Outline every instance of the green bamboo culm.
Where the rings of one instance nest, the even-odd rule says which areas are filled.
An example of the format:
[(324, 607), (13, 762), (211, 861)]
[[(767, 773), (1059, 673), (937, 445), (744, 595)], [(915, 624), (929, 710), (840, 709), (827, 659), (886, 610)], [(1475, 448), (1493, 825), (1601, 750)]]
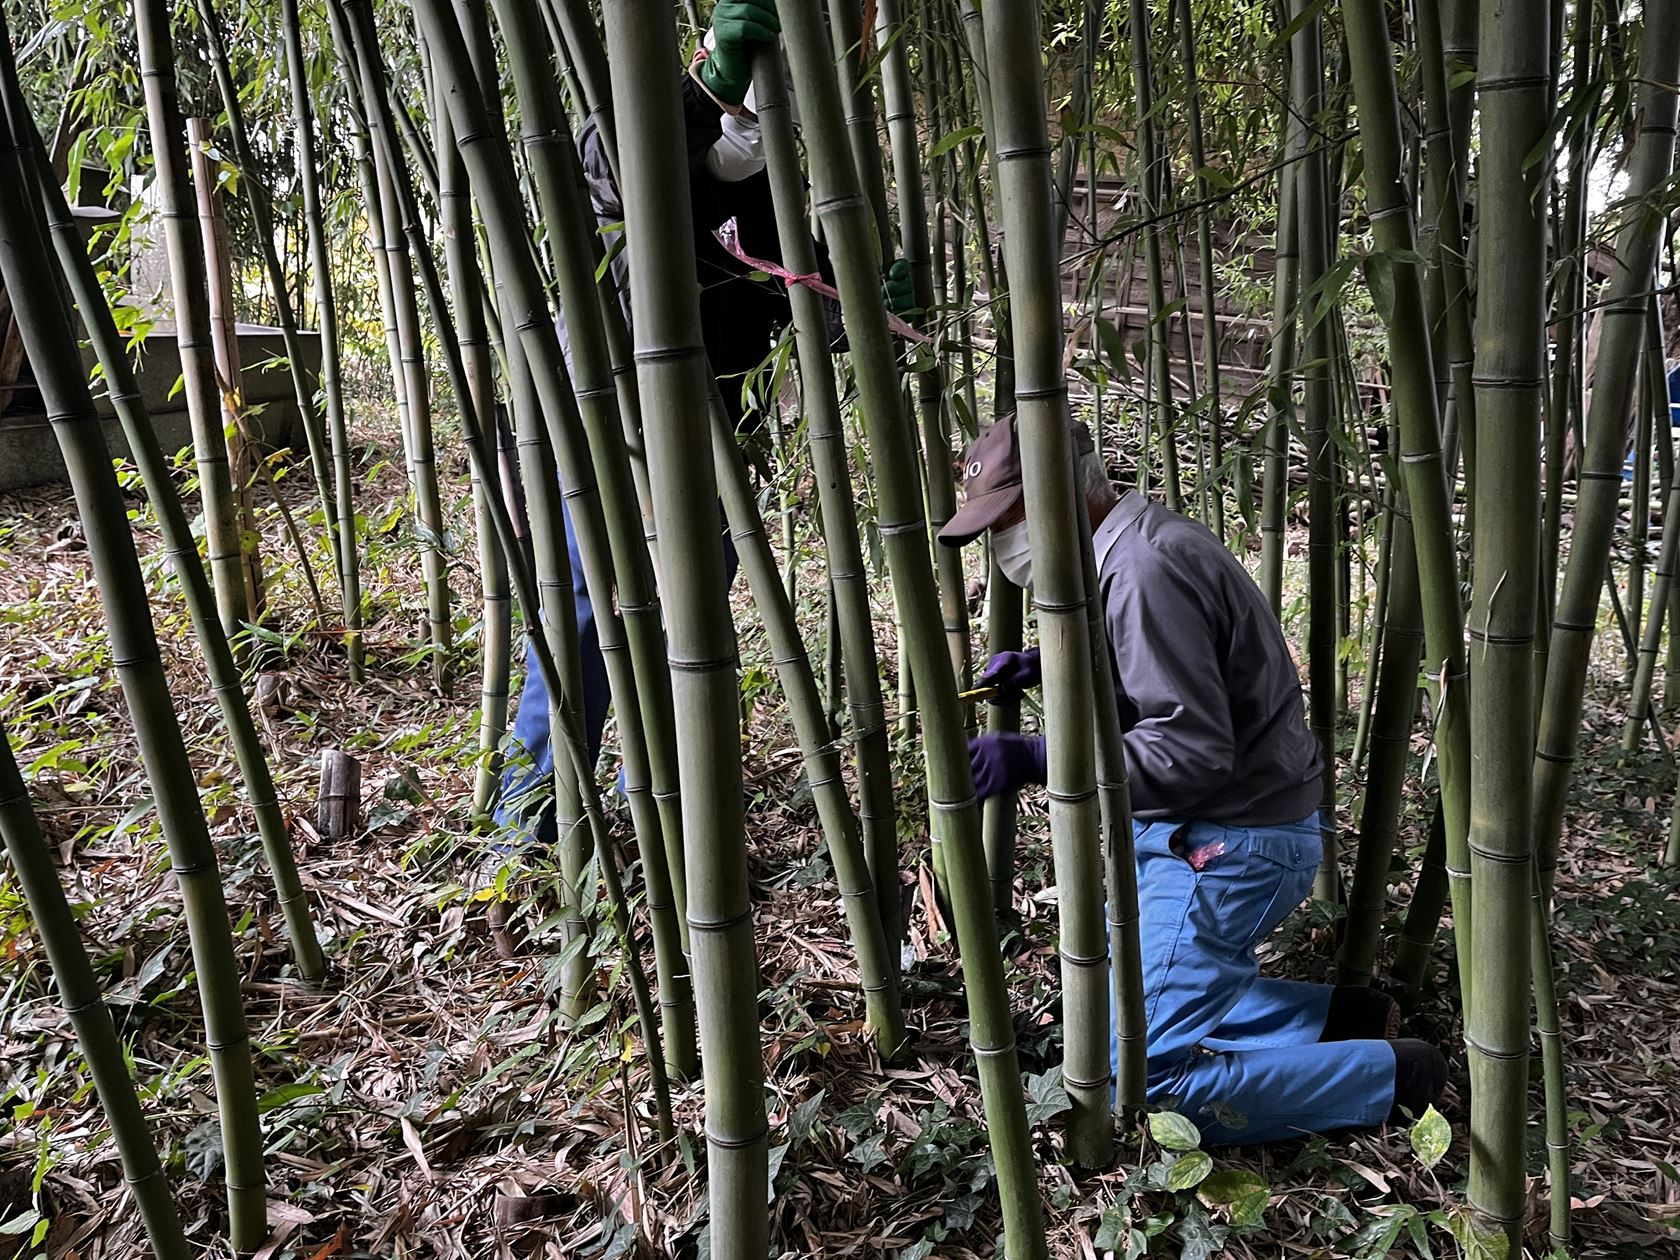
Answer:
[(197, 543), (142, 396), (124, 338), (117, 328), (78, 226), (69, 209), (34, 124), (23, 107), (19, 83), (0, 74), (0, 90), (13, 104), (13, 127), (33, 156), (31, 186), (42, 209), (61, 270), (104, 373), (107, 391), (157, 519), (171, 567), (179, 582), (256, 822), (299, 974), (312, 984), (325, 976), (325, 964), (293, 856), (290, 836), (268, 759), (247, 701), (238, 666), (218, 616), (214, 595), (199, 558)]
[[(1160, 221), (1165, 198), (1166, 162), (1159, 140), (1155, 108), (1148, 0), (1129, 0), (1129, 25), (1137, 133), (1137, 180), (1145, 259), (1149, 331), (1147, 344), (1148, 384), (1152, 420), (1151, 437), (1158, 444), (1165, 504), (1175, 511), (1181, 508), (1182, 492), (1179, 472), (1168, 332)], [(1139, 490), (1144, 489), (1147, 459), (1139, 459)], [(1001, 102), (993, 95), (994, 114), (1000, 112)]]
[[(1341, 896), (1335, 825), (1336, 779), (1336, 687), (1338, 630), (1336, 581), (1337, 529), (1331, 431), (1335, 402), (1331, 372), (1332, 324), (1316, 299), (1303, 316), (1303, 429), (1307, 451), (1308, 485), (1308, 653), (1310, 726), (1318, 741), (1325, 768), (1320, 809), (1324, 854), (1313, 897), (1335, 903)], [(1334, 245), (1326, 210), (1329, 186), (1324, 147), (1315, 143), (1306, 150), (1296, 172), (1301, 293), (1315, 299), (1330, 270)], [(1308, 121), (1318, 118), (1324, 99), (1321, 19), (1304, 0), (1291, 0), (1291, 98), (1292, 109)], [(1339, 222), (1339, 208), (1329, 212)]]
[[(272, 200), (254, 155), (214, 0), (196, 0), (213, 74), (226, 111), (231, 148), (251, 217), (252, 228), (276, 310), (289, 373), (305, 438), (319, 506), (334, 562), (335, 575), (342, 585), (345, 565), (341, 555), (341, 515), (336, 505), (335, 472), (322, 415), (316, 404), (316, 383), (310, 380), (304, 361), (297, 314), (294, 310), (287, 279), (274, 246), (275, 230)], [(341, 606), (348, 624), (350, 590), (340, 588)]]
[(1203, 386), (1210, 450), (1210, 483), (1205, 489), (1212, 509), (1207, 523), (1217, 536), (1225, 538), (1223, 473), (1225, 436), (1221, 392), (1220, 338), (1214, 294), (1215, 274), (1212, 224), (1214, 189), (1207, 173), (1201, 91), (1196, 61), (1197, 41), (1191, 0), (1175, 0), (1175, 19), (1179, 27), (1191, 168), (1196, 174), (1196, 213), (1197, 258), (1201, 277), (1201, 317)]
[(1273, 611), (1281, 617), (1282, 605), (1285, 529), (1288, 505), (1288, 454), (1294, 411), (1293, 398), (1296, 349), (1299, 260), (1296, 166), (1306, 143), (1306, 125), (1292, 105), (1286, 105), (1274, 233), (1273, 327), (1267, 354), (1267, 418), (1263, 432), (1263, 477), (1260, 530), (1261, 552), (1259, 583)]
[(27, 903), (32, 924), (49, 961), (61, 1003), (70, 1019), (122, 1162), (125, 1184), (135, 1200), (156, 1260), (188, 1260), (195, 1253), (185, 1239), (180, 1217), (128, 1068), (127, 1059), (81, 939), (75, 916), (59, 881), (56, 863), (40, 830), (4, 727), (0, 724), (0, 836), (14, 875)]
[[(77, 336), (61, 298), (60, 280), (27, 192), (29, 185), (23, 151), (10, 139), (17, 125), (8, 118), (7, 135), (0, 138), (0, 277), (13, 303), (24, 346), (71, 480), (108, 629), (109, 641), (174, 871), (182, 892), (220, 1118), (229, 1211), (229, 1238), (236, 1252), (255, 1251), (267, 1234), (263, 1150), (241, 986), (217, 859), (158, 650), (147, 593), (111, 457), (82, 366)], [(3, 99), (10, 116), (17, 98), (7, 89)], [(10, 49), (9, 35), (0, 22), (0, 47)], [(8, 51), (5, 84), (16, 82)]]
[(189, 413), (202, 499), (209, 564), (218, 610), (226, 636), (236, 642), (252, 612), (246, 592), (243, 546), (211, 344), (206, 268), (196, 224), (175, 71), (169, 9), (164, 0), (133, 0), (135, 31), (154, 166), (153, 180), (168, 256), (183, 393)]
[[(485, 482), (475, 461), (471, 470), (483, 610), (480, 635), (481, 651), (479, 736), (473, 795), (474, 817), (489, 817), (502, 769), (500, 746), (506, 733), (511, 674), (512, 602), (506, 558), (492, 525), (490, 499), (504, 494), (495, 459), (484, 461)], [(472, 217), (470, 189), (448, 114), (434, 91), (432, 117), (439, 176), (439, 218), (461, 352), (473, 409), (479, 417), (494, 417), (497, 402), (485, 296)]]
[(1680, 76), (1680, 10), (1664, 4), (1648, 13), (1641, 45), (1638, 102), (1639, 131), (1632, 153), (1621, 228), (1616, 241), (1612, 274), (1598, 317), (1602, 323), (1579, 479), (1579, 498), (1570, 535), (1569, 553), (1555, 612), (1535, 759), (1532, 808), (1543, 889), (1550, 895), (1570, 780), (1581, 730), (1584, 686), (1619, 506), (1628, 417), (1634, 402), (1658, 243), (1663, 227), (1663, 194), (1673, 171), (1677, 106), (1680, 101), (1672, 86)]
[(942, 843), (969, 1008), (970, 1029), (995, 1163), (1009, 1255), (1024, 1260), (1047, 1256), (1036, 1165), (1032, 1153), (966, 744), (965, 720), (943, 638), (941, 617), (919, 488), (912, 473), (917, 466), (880, 294), (869, 207), (861, 193), (846, 137), (840, 94), (817, 0), (784, 0), (778, 5), (812, 167), (814, 205), (833, 257), (874, 472), (877, 509), (890, 577), (906, 615), (906, 630), (923, 729), (933, 833)]
[(879, 73), (866, 73), (871, 57), (862, 23), (863, 8), (853, 0), (827, 0), (834, 71), (845, 103), (847, 133), (859, 182), (870, 208), (875, 231), (874, 243), (878, 264), (891, 257), (893, 237), (880, 142), (880, 126), (875, 94)]
[(773, 661), (791, 712), (822, 831), (844, 907), (866, 1005), (866, 1016), (882, 1058), (890, 1062), (903, 1056), (907, 1043), (897, 972), (881, 922), (861, 840), (841, 770), (838, 749), (832, 737), (792, 604), (788, 600), (735, 437), (720, 399), (714, 398), (711, 410), (714, 459), (730, 531), (769, 640)]
[[(529, 571), (503, 499), (492, 496), (487, 503), (493, 527), (509, 566), (541, 673), (549, 690), (556, 765), (569, 765), (571, 779), (580, 788), (585, 842), (592, 842), (644, 1038), (659, 1138), (668, 1142), (674, 1133), (659, 1027), (634, 936), (634, 924), (582, 736), (581, 718), (547, 637), (536, 629), (548, 617), (548, 606), (539, 607), (538, 584)], [(458, 407), (469, 458), (481, 480), (489, 480), (489, 424), (473, 403), (474, 394), (434, 260), (426, 244), (407, 167), (398, 159), (391, 168), (399, 218), (418, 267), (421, 288), (431, 312), (447, 374)], [(436, 56), (439, 83), (453, 84), (450, 127), (471, 129), (466, 134), (485, 136), (484, 105), (473, 84), (473, 71), (462, 32), (440, 3), (418, 13), (428, 47)], [(375, 85), (384, 72), (374, 36), (371, 6), (352, 0), (345, 15), (363, 67), (376, 137), (394, 153), (398, 135), (389, 97)], [(551, 456), (546, 462), (548, 502), (538, 515), (551, 537), (562, 537)], [(576, 654), (575, 625), (564, 649)]]
[[(921, 156), (922, 140), (918, 127), (909, 57), (909, 31), (899, 0), (877, 0), (876, 37), (882, 52), (881, 79), (898, 206), (901, 254), (910, 267), (917, 309), (932, 316), (936, 306)], [(910, 366), (916, 382), (916, 399), (921, 431), (929, 531), (940, 529), (957, 509), (950, 433), (945, 407), (946, 377), (941, 354), (936, 348), (917, 351)], [(935, 559), (939, 576), (945, 632), (954, 670), (963, 686), (970, 675), (969, 621), (960, 551), (936, 546)]]
[(530, 5), (522, 0), (495, 0), (519, 97), (522, 141), (551, 239), (561, 304), (566, 314), (576, 405), (563, 412), (554, 444), (616, 711), (625, 768), (625, 787), (644, 868), (666, 1019), (665, 1047), (671, 1074), (685, 1080), (698, 1070), (690, 976), (670, 853), (680, 852), (681, 834), (665, 836), (666, 814), (680, 827), (680, 810), (661, 809), (660, 801), (676, 791), (676, 740), (670, 672), (664, 658), (663, 622), (650, 556), (639, 526), (638, 506), (601, 305), (596, 299), (595, 223), (587, 217), (582, 168), (543, 54), (545, 36)]
[(995, 134), (991, 137), (1005, 254), (1012, 285), (1010, 311), (1017, 377), (1017, 424), (1029, 536), (1035, 560), (1033, 590), (1043, 662), (1051, 836), (1060, 925), (1060, 964), (1064, 1017), (1063, 1081), (1073, 1105), (1068, 1120), (1069, 1153), (1082, 1167), (1105, 1168), (1113, 1158), (1108, 941), (1103, 916), (1099, 805), (1097, 795), (1088, 604), (1091, 597), (1081, 559), (1079, 513), (1087, 510), (1076, 464), (1062, 353), (1064, 338), (1059, 257), (1054, 227), (1038, 11), (1023, 5), (1000, 5), (985, 11), (984, 20), (992, 92), (1011, 107), (994, 111)]
[(1519, 1249), (1526, 1209), (1525, 1164), (1530, 1042), (1529, 947), (1532, 755), (1522, 734), (1532, 730), (1535, 699), (1533, 652), (1538, 600), (1541, 419), (1546, 384), (1544, 271), (1530, 263), (1545, 252), (1544, 166), (1529, 159), (1547, 137), (1548, 43), (1544, 25), (1502, 0), (1483, 0), (1480, 13), (1480, 234), (1477, 285), (1480, 308), (1499, 315), (1477, 321), (1474, 376), (1478, 423), (1475, 480), (1478, 525), (1471, 612), (1471, 741), (1478, 754), (1472, 783), (1469, 846), (1475, 947), (1463, 961), (1474, 977), (1467, 999), (1465, 1033), (1471, 1082), (1470, 1229), (1483, 1240), (1504, 1236)]
[[(1669, 473), (1662, 514), (1663, 524), (1650, 601), (1650, 612), (1642, 630), (1631, 697), (1620, 745), (1624, 754), (1637, 750), (1650, 708), (1656, 672), (1670, 601), (1676, 588), (1676, 570), (1680, 565), (1680, 480)], [(1647, 327), (1645, 351), (1646, 363), (1663, 363), (1660, 328), (1653, 297)], [(1665, 373), (1646, 374), (1652, 411), (1659, 400), (1666, 411), (1668, 404)], [(1661, 431), (1668, 426), (1662, 422), (1658, 442), (1669, 442), (1670, 435)]]
[(337, 515), (334, 531), (344, 623), (344, 645), (351, 682), (361, 681), (365, 655), (359, 555), (355, 513), (351, 442), (343, 394), (337, 305), (332, 282), (331, 257), (323, 216), (307, 64), (304, 53), (298, 0), (281, 0), (280, 17), (294, 117), (294, 147), (321, 348), (320, 386), (333, 467), (334, 499)]
[[(1346, 0), (1343, 11), (1350, 69), (1359, 112), (1366, 186), (1375, 247), (1366, 264), (1387, 332), (1395, 426), (1410, 432), (1439, 432), (1438, 400), (1422, 273), (1418, 264), (1412, 202), (1403, 171), (1399, 96), (1387, 18), (1380, 0)], [(1403, 483), (1395, 497), (1388, 615), (1373, 723), (1371, 766), (1360, 817), (1360, 847), (1349, 908), (1349, 928), (1338, 956), (1338, 979), (1343, 983), (1368, 982), (1373, 969), (1388, 873), (1397, 836), (1424, 637), (1418, 563), (1410, 501)]]
[[(375, 133), (371, 147), (375, 176), (379, 186), (380, 232), (390, 285), (397, 351), (391, 368), (401, 375), (407, 404), (404, 449), (413, 500), (414, 530), (419, 540), (425, 593), (430, 671), (434, 686), (443, 694), (449, 694), (453, 629), (448, 575), (447, 534), (437, 470), (430, 384), (413, 269), (419, 263), (411, 254), (400, 217), (395, 168), (402, 159), (401, 148)], [(371, 117), (377, 106), (370, 96), (376, 90), (369, 79), (375, 69), (363, 65), (362, 100)]]
[[(903, 933), (897, 819), (889, 741), (869, 590), (847, 442), (835, 384), (827, 323), (820, 296), (804, 285), (789, 287), (804, 407), (841, 648), (841, 658), (857, 776), (862, 843), (891, 967), (896, 975)], [(785, 78), (778, 59), (761, 55), (754, 66), (755, 95), (784, 264), (797, 275), (815, 274), (819, 268), (808, 225), (807, 200)]]
[(707, 407), (711, 385), (701, 336), (690, 201), (670, 191), (686, 179), (674, 23), (665, 0), (611, 0), (605, 7), (631, 283), (635, 358), (644, 413), (659, 418), (644, 431), (661, 552), (677, 727), (688, 882), (688, 921), (706, 1100), (711, 1247), (719, 1255), (759, 1257), (768, 1249), (768, 1136), (757, 1008), (758, 974), (747, 874), (742, 794), (737, 651), (728, 598)]
[[(1018, 815), (1018, 796), (1006, 793), (988, 799), (983, 806), (983, 839), (994, 904), (1000, 919), (1000, 927), (1007, 927), (1012, 916)], [(1007, 578), (988, 549), (987, 614), (987, 651), (992, 654), (1022, 650), (1025, 592)], [(1020, 728), (1020, 698), (999, 693), (986, 701), (985, 730), (988, 734), (1018, 732)]]

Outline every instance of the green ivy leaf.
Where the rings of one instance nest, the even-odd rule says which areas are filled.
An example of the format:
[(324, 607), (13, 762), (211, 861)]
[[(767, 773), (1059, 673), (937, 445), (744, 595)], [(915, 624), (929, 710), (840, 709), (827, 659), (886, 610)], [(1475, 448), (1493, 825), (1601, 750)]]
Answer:
[(1409, 1131), (1410, 1143), (1415, 1153), (1427, 1168), (1433, 1168), (1445, 1155), (1450, 1145), (1452, 1135), (1450, 1124), (1431, 1104)]
[(1128, 1232), (1128, 1213), (1122, 1205), (1115, 1205), (1106, 1210), (1103, 1214), (1096, 1234), (1092, 1241), (1093, 1247), (1099, 1251), (1119, 1249)]
[(1212, 1172), (1213, 1162), (1210, 1156), (1199, 1150), (1191, 1150), (1174, 1161), (1168, 1176), (1168, 1189), (1175, 1191), (1187, 1190), (1199, 1186)]
[(1028, 1075), (1026, 1079), (1027, 1115), (1029, 1123), (1042, 1123), (1072, 1109), (1071, 1100), (1062, 1081), (1061, 1068), (1057, 1068), (1040, 1075)]
[(1148, 1116), (1151, 1135), (1160, 1146), (1171, 1151), (1193, 1151), (1200, 1146), (1201, 1136), (1199, 1129), (1189, 1120), (1175, 1112), (1155, 1112)]
[(854, 1145), (848, 1157), (858, 1164), (865, 1173), (887, 1162), (887, 1156), (885, 1148), (886, 1138), (885, 1133), (878, 1133)]
[(1193, 1203), (1178, 1226), (1177, 1234), (1180, 1245), (1180, 1260), (1209, 1260), (1221, 1254), (1229, 1231), (1227, 1227), (1211, 1220), (1199, 1205)]

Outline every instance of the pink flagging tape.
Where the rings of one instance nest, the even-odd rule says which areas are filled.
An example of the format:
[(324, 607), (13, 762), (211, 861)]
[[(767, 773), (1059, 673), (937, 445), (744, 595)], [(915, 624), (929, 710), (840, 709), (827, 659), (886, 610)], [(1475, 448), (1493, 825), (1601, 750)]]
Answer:
[[(795, 273), (775, 262), (755, 257), (745, 252), (740, 243), (737, 221), (732, 217), (715, 232), (717, 239), (732, 256), (746, 265), (780, 280), (786, 285), (802, 285), (822, 295), (838, 301), (840, 296), (837, 290), (822, 279), (820, 275)], [(929, 344), (932, 339), (890, 311), (885, 314), (890, 329), (901, 337), (918, 344)]]
[(1191, 851), (1188, 855), (1187, 860), (1192, 869), (1198, 872), (1202, 871), (1216, 858), (1223, 855), (1227, 848), (1223, 841), (1215, 841)]

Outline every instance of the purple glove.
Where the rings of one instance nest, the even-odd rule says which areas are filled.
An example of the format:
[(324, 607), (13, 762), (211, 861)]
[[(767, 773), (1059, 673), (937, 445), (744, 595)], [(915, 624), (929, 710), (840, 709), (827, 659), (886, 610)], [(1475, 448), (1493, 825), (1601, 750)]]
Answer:
[(1033, 648), (1023, 651), (1004, 651), (992, 656), (977, 680), (979, 686), (994, 685), (999, 689), (998, 699), (1006, 703), (1018, 701), (1025, 690), (1038, 687), (1042, 682), (1042, 668), (1039, 648)]
[(1008, 733), (982, 735), (968, 742), (971, 766), (978, 799), (983, 800), (996, 796), (1018, 792), (1026, 783), (1045, 784), (1047, 776), (1046, 747), (1044, 738)]

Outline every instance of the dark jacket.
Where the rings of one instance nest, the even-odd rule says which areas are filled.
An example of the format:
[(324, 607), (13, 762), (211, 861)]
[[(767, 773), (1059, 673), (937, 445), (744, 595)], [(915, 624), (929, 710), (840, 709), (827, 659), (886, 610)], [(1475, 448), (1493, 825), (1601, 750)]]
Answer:
[[(681, 89), (687, 143), (688, 171), (703, 341), (729, 413), (739, 427), (742, 419), (741, 393), (747, 376), (764, 361), (781, 329), (791, 320), (791, 306), (779, 280), (752, 279), (753, 270), (729, 253), (713, 233), (732, 218), (737, 222), (740, 246), (748, 255), (779, 264), (783, 261), (769, 180), (764, 171), (738, 182), (717, 179), (706, 166), (706, 156), (722, 135), (720, 106), (686, 74)], [(623, 223), (623, 206), (599, 132), (591, 120), (580, 134), (581, 155), (593, 208), (604, 228)], [(628, 259), (620, 249), (612, 261), (613, 274), (626, 310), (630, 314)], [(827, 254), (818, 244), (819, 267), (826, 279), (830, 275)], [(838, 320), (830, 313), (831, 335)]]
[(1304, 717), (1300, 679), (1276, 617), (1247, 570), (1206, 527), (1129, 490), (1093, 535), (1116, 684), (1134, 815), (1143, 819), (1205, 820), (1241, 826), (1266, 826), (1300, 821), (1319, 807), (1324, 764)]

